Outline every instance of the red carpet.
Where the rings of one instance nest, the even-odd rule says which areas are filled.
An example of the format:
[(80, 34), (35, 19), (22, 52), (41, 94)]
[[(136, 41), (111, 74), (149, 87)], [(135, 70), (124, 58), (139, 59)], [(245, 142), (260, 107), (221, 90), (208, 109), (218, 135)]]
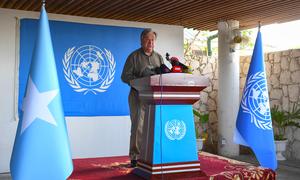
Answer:
[[(215, 179), (219, 180), (236, 179), (236, 180), (243, 179), (253, 179), (262, 180), (275, 179), (275, 172), (269, 169), (254, 166), (250, 164), (237, 161), (203, 152), (199, 154), (202, 172), (196, 173), (189, 173), (189, 177), (183, 177), (179, 174), (180, 175), (164, 175), (161, 179), (175, 179), (196, 180), (209, 179), (213, 180)], [(100, 180), (104, 179), (115, 180), (140, 180), (143, 179), (131, 173), (133, 169), (129, 167), (130, 164), (129, 157), (125, 156), (119, 157), (97, 158), (77, 159), (73, 160), (74, 164), (74, 170), (72, 174), (69, 178), (69, 180)]]

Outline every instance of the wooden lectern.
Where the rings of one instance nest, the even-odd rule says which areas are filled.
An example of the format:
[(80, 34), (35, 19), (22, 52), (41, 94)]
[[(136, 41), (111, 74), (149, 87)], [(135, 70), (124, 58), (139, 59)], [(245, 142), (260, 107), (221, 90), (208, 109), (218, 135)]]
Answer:
[(143, 130), (143, 142), (142, 144), (140, 158), (136, 167), (133, 172), (138, 175), (148, 179), (164, 174), (191, 172), (200, 171), (200, 164), (197, 151), (192, 104), (200, 99), (200, 92), (209, 85), (208, 78), (202, 76), (182, 73), (169, 73), (167, 74), (155, 75), (148, 77), (137, 79), (130, 82), (131, 86), (138, 90), (140, 99), (148, 105), (145, 114), (145, 120)]

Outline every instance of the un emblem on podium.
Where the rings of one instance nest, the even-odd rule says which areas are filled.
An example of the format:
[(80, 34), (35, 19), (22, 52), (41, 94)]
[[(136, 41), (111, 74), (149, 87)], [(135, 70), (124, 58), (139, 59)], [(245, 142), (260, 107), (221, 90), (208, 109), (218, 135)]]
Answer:
[(254, 123), (257, 128), (264, 130), (271, 130), (272, 128), (272, 124), (270, 112), (269, 101), (267, 87), (265, 79), (265, 73), (263, 72), (258, 72), (250, 76), (245, 87), (244, 93), (242, 98), (241, 105), (243, 112), (249, 113), (251, 117), (251, 122)]
[(104, 50), (92, 45), (85, 45), (78, 48), (73, 47), (68, 49), (65, 53), (63, 60), (63, 69), (65, 78), (74, 91), (79, 92), (86, 94), (90, 92), (95, 94), (99, 93), (104, 92), (109, 88), (112, 83), (114, 79), (116, 63), (114, 59), (113, 54), (108, 50), (104, 48)]
[(185, 121), (174, 119), (173, 120), (167, 121), (165, 124), (165, 131), (166, 137), (170, 140), (180, 140), (185, 136), (186, 132), (186, 126), (184, 122)]

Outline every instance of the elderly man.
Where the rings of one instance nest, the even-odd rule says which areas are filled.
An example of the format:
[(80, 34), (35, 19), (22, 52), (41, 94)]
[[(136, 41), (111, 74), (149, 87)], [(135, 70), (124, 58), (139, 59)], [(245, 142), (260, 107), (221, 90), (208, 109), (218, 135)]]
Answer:
[[(155, 42), (158, 34), (150, 29), (145, 29), (141, 34), (141, 47), (130, 54), (127, 59), (121, 77), (123, 82), (127, 83), (130, 87), (130, 81), (134, 79), (149, 76), (156, 74), (155, 73), (154, 69), (160, 67), (163, 63), (163, 59), (161, 55), (154, 51)], [(139, 158), (140, 151), (140, 147), (142, 135), (142, 129), (144, 121), (144, 117), (146, 105), (142, 102), (139, 99), (137, 90), (131, 87), (128, 99), (129, 103), (130, 110), (131, 126), (130, 147), (129, 151), (129, 155), (131, 159), (131, 167), (135, 167), (137, 163), (137, 159)]]

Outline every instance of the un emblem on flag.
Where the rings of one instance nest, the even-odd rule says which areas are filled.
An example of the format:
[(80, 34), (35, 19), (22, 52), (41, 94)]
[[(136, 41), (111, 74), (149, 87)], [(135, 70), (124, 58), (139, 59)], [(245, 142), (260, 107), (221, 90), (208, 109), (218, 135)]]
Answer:
[(255, 124), (256, 127), (265, 130), (271, 130), (272, 128), (272, 124), (270, 112), (269, 101), (268, 95), (267, 86), (265, 78), (265, 73), (263, 72), (258, 72), (249, 77), (247, 83), (245, 87), (244, 92), (241, 103), (242, 108), (244, 113), (249, 113), (251, 117), (251, 122)]
[(73, 89), (74, 91), (79, 92), (86, 94), (90, 92), (95, 94), (99, 93), (104, 92), (109, 88), (113, 81), (115, 72), (116, 63), (112, 54), (110, 51), (104, 48), (104, 51), (96, 46), (90, 45), (85, 45), (76, 49), (75, 47), (70, 48), (65, 52), (63, 60), (63, 66), (64, 76), (68, 83)]
[(166, 137), (170, 140), (180, 140), (185, 136), (186, 132), (186, 126), (184, 122), (185, 121), (180, 120), (172, 119), (174, 120), (167, 121), (165, 124), (165, 131)]

